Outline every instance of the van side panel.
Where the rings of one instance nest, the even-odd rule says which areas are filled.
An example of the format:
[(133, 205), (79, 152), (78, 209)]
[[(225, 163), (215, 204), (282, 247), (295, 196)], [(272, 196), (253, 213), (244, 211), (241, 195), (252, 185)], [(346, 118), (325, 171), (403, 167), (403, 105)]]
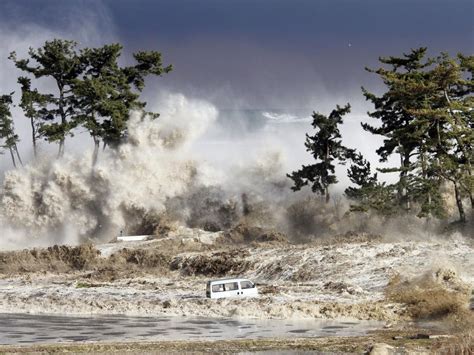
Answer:
[(240, 295), (245, 297), (246, 296), (256, 296), (258, 295), (258, 291), (255, 284), (248, 280), (242, 280), (239, 282), (240, 286)]
[(223, 280), (208, 281), (206, 288), (206, 296), (210, 298), (219, 298), (238, 297), (257, 296), (258, 292), (255, 284), (249, 280), (241, 279), (221, 279)]

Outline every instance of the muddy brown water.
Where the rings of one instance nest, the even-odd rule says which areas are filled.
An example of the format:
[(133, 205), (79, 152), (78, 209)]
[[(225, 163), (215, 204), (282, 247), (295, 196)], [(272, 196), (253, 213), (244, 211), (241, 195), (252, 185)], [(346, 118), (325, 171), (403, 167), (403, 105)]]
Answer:
[(22, 345), (44, 343), (113, 341), (139, 341), (182, 340), (211, 340), (242, 339), (308, 337), (347, 336), (357, 336), (364, 335), (369, 331), (381, 328), (383, 323), (375, 321), (352, 321), (314, 320), (247, 320), (204, 318), (172, 317), (144, 317), (110, 316), (71, 317), (51, 315), (13, 314), (0, 314), (0, 344), (9, 345)]

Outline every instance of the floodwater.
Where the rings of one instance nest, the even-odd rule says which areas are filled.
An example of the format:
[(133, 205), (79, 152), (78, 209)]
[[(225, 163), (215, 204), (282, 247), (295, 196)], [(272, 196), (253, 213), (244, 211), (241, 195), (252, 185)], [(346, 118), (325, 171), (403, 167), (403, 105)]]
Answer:
[(356, 321), (308, 320), (247, 320), (204, 318), (172, 317), (144, 317), (110, 316), (71, 317), (50, 315), (10, 314), (0, 314), (0, 344), (18, 345), (27, 344), (70, 342), (108, 341), (141, 341), (180, 340), (194, 340), (251, 339), (276, 337), (280, 338), (301, 337), (352, 336), (363, 335), (382, 326), (382, 322), (370, 321)]

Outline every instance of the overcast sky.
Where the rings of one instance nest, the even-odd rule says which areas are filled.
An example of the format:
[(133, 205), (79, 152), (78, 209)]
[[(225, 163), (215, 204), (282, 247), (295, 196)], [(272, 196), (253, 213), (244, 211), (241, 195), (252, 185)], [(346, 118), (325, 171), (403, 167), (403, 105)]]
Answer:
[(85, 44), (118, 41), (123, 43), (128, 53), (140, 49), (155, 49), (163, 52), (165, 62), (175, 65), (175, 71), (152, 85), (208, 99), (220, 108), (262, 108), (311, 107), (331, 98), (335, 101), (351, 100), (357, 108), (357, 101), (364, 102), (360, 92), (360, 85), (376, 88), (378, 83), (374, 76), (364, 71), (364, 66), (376, 66), (378, 56), (397, 55), (417, 46), (428, 46), (433, 55), (445, 50), (453, 54), (460, 52), (472, 54), (474, 50), (474, 2), (470, 0), (258, 0), (92, 0), (88, 1), (40, 0), (0, 0), (0, 30), (19, 31), (47, 31), (53, 34), (64, 34)]

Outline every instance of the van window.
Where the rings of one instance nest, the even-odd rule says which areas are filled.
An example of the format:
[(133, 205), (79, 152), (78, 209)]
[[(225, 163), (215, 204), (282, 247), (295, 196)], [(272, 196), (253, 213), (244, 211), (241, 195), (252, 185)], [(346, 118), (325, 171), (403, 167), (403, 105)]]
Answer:
[(241, 281), (241, 288), (243, 289), (247, 289), (254, 288), (255, 286), (252, 282), (248, 281)]
[(225, 286), (225, 290), (228, 291), (238, 290), (239, 289), (238, 284), (238, 282), (233, 282), (231, 283), (226, 283)]
[(215, 284), (213, 285), (212, 286), (212, 292), (221, 292), (225, 291), (224, 288), (224, 284)]

